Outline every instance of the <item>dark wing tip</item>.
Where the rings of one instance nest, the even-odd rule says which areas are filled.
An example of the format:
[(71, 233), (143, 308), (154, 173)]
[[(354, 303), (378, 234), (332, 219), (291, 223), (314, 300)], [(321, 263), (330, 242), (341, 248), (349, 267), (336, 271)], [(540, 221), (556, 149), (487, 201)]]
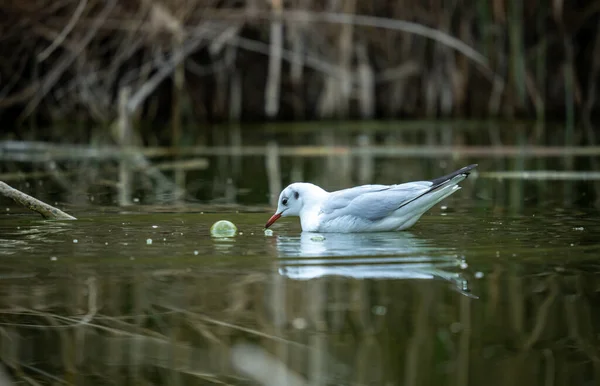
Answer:
[(479, 165), (477, 164), (472, 164), (467, 166), (466, 166), (451, 174), (457, 175), (460, 174), (468, 174)]
[(478, 164), (471, 164), (453, 172), (447, 175), (431, 180), (432, 184), (432, 188), (433, 188), (442, 184), (458, 175), (465, 174), (463, 175), (468, 176), (471, 171), (472, 170), (478, 166)]

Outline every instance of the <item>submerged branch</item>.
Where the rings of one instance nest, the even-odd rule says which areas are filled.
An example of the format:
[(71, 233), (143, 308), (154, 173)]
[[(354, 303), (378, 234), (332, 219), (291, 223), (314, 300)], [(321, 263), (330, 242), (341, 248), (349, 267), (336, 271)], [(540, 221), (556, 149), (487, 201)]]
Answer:
[(76, 218), (58, 209), (24, 193), (18, 190), (13, 188), (0, 180), (0, 194), (12, 199), (16, 202), (28, 208), (29, 209), (38, 213), (47, 219), (62, 220), (75, 220)]

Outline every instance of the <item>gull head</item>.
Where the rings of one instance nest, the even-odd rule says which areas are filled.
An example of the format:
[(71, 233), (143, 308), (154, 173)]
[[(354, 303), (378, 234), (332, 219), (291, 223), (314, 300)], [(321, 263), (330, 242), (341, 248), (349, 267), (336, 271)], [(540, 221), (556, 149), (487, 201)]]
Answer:
[(281, 192), (279, 196), (277, 209), (272, 217), (268, 221), (264, 228), (268, 228), (281, 217), (294, 216), (300, 216), (305, 207), (318, 202), (318, 199), (328, 193), (314, 184), (306, 183), (294, 183), (289, 185)]

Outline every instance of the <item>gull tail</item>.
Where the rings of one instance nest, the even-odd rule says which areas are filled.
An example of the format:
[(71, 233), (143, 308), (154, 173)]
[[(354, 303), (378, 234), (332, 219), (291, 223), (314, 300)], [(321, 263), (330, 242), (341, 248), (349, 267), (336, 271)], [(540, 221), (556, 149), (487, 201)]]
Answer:
[[(441, 186), (446, 184), (447, 182), (451, 181), (457, 177), (460, 177), (459, 181), (455, 182), (457, 183), (467, 178), (471, 171), (479, 165), (477, 164), (473, 164), (462, 168), (447, 175), (431, 180), (429, 181), (432, 183), (431, 190), (433, 190)], [(426, 194), (430, 192), (424, 193)]]
[[(428, 204), (431, 203), (425, 211), (460, 188), (457, 184), (467, 178), (471, 171), (473, 169), (479, 165), (476, 164), (472, 164), (449, 174), (429, 181), (432, 183), (431, 187), (425, 192), (411, 199), (398, 208), (399, 209), (416, 201), (422, 201)], [(419, 200), (426, 196), (431, 196), (424, 200)]]
[(412, 217), (397, 230), (407, 229), (416, 223), (420, 217), (432, 207), (452, 194), (461, 189), (457, 184), (467, 178), (472, 169), (478, 166), (477, 164), (472, 164), (447, 175), (428, 181), (432, 183), (429, 190), (422, 194), (405, 203), (402, 207), (409, 212), (415, 213)]
[(472, 164), (449, 174), (429, 181), (433, 184), (432, 185), (429, 190), (416, 199), (428, 197), (425, 201), (425, 211), (452, 194), (462, 188), (457, 184), (467, 178), (471, 171), (479, 165), (475, 164)]

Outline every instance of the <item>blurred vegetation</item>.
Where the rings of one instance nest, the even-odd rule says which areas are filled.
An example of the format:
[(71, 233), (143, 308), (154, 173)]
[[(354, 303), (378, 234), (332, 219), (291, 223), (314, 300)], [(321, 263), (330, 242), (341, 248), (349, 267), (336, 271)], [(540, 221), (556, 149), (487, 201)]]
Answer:
[(598, 109), (597, 92), (600, 49), (599, 2), (527, 1), (420, 1), (294, 0), (247, 1), (185, 0), (63, 0), (5, 0), (0, 3), (0, 114), (5, 139), (87, 139), (93, 127), (105, 127), (115, 122), (120, 112), (131, 116), (136, 124), (147, 122), (162, 143), (177, 143), (184, 127), (227, 121), (462, 117), (528, 118), (565, 120), (570, 127), (579, 119), (589, 123)]

